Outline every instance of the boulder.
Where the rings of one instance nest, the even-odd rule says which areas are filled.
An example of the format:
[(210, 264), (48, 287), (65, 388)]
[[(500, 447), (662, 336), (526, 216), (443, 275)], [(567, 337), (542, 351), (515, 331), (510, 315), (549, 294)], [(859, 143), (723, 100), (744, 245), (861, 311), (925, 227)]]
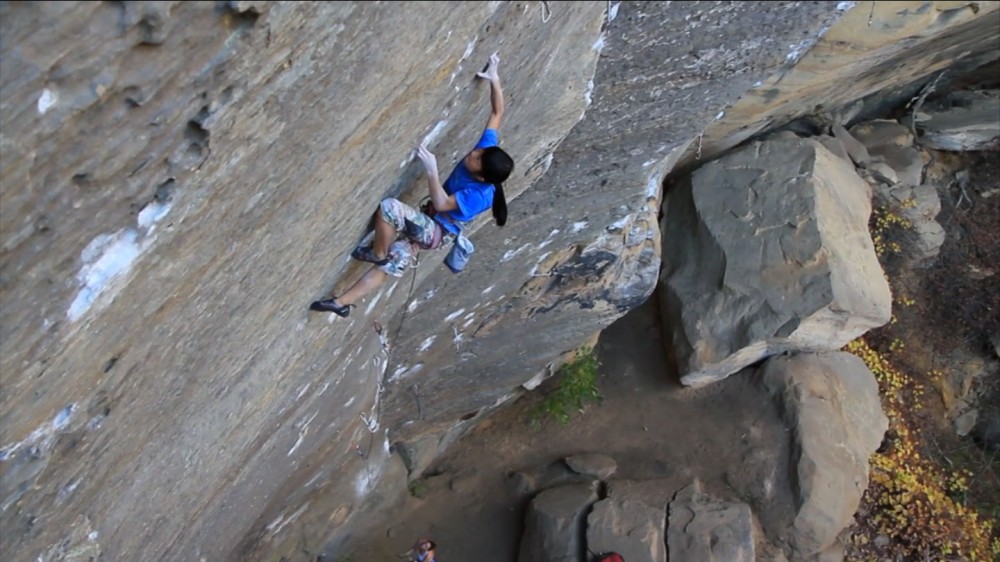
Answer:
[(870, 156), (867, 147), (850, 134), (844, 127), (838, 124), (833, 124), (832, 129), (833, 137), (840, 141), (850, 158), (856, 166), (863, 167), (867, 167), (870, 161)]
[(587, 519), (587, 548), (592, 552), (618, 552), (627, 562), (667, 562), (664, 536), (664, 523), (666, 519), (666, 506), (654, 507), (637, 500), (608, 498), (595, 503), (592, 511)]
[(843, 352), (825, 353), (785, 355), (771, 358), (759, 370), (763, 383), (777, 401), (791, 433), (792, 466), (790, 470), (797, 511), (790, 528), (785, 530), (770, 530), (769, 535), (787, 535), (796, 557), (809, 558), (833, 546), (838, 534), (850, 524), (867, 486), (869, 456), (879, 447), (889, 423), (882, 410), (875, 377), (859, 357)]
[(878, 200), (910, 223), (909, 232), (912, 236), (905, 250), (907, 258), (918, 264), (925, 262), (937, 256), (946, 236), (945, 229), (935, 220), (941, 209), (941, 202), (936, 186), (928, 184), (909, 185), (901, 184), (896, 186), (876, 185), (875, 192)]
[(853, 161), (848, 152), (844, 143), (839, 139), (834, 136), (825, 135), (821, 135), (813, 139), (819, 142), (832, 153), (843, 160), (849, 162), (853, 162)]
[(996, 149), (1000, 148), (1000, 90), (981, 90), (979, 91), (954, 91), (933, 104), (926, 104), (921, 111), (927, 114), (927, 118), (916, 122), (919, 144), (928, 148), (949, 151), (975, 151)]
[(699, 168), (666, 193), (662, 223), (664, 255), (661, 276), (661, 305), (684, 385), (699, 386), (716, 381), (773, 354), (791, 350), (833, 350), (890, 319), (891, 294), (875, 253), (867, 224), (871, 209), (867, 186), (851, 166), (811, 139), (756, 142)]
[(870, 151), (886, 145), (912, 146), (914, 138), (912, 132), (905, 126), (894, 120), (877, 119), (856, 124), (849, 129), (850, 134), (860, 142)]
[(699, 481), (695, 482), (680, 491), (669, 505), (669, 515), (667, 537), (669, 559), (687, 562), (755, 562), (755, 545), (752, 513), (749, 506), (743, 503), (724, 502), (703, 493)]
[(566, 457), (565, 461), (568, 467), (575, 472), (582, 475), (595, 477), (601, 480), (604, 480), (613, 475), (617, 468), (617, 464), (614, 459), (606, 455), (594, 453), (584, 453)]
[(581, 562), (585, 551), (584, 536), (586, 518), (592, 504), (598, 500), (596, 481), (588, 484), (575, 484), (546, 489), (540, 493), (530, 502), (525, 520), (525, 531), (521, 541), (520, 549), (518, 562)]
[(872, 148), (869, 152), (872, 162), (883, 162), (893, 171), (898, 183), (910, 186), (915, 186), (922, 183), (924, 166), (931, 160), (928, 154), (911, 146), (904, 146), (890, 144)]
[(671, 478), (652, 478), (654, 479), (631, 480), (612, 480), (607, 483), (607, 498), (641, 501), (652, 507), (660, 508), (666, 506), (674, 496), (679, 488), (678, 482)]

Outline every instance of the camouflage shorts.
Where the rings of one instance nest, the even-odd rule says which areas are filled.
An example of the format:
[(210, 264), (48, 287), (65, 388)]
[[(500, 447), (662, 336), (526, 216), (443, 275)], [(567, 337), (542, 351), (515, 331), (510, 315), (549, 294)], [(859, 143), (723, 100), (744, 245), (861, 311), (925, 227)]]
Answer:
[(394, 277), (401, 277), (409, 267), (415, 267), (419, 249), (439, 249), (449, 236), (432, 218), (416, 209), (394, 198), (387, 198), (382, 201), (380, 206), (384, 220), (395, 228), (400, 237), (389, 246), (389, 263), (379, 267), (380, 270)]

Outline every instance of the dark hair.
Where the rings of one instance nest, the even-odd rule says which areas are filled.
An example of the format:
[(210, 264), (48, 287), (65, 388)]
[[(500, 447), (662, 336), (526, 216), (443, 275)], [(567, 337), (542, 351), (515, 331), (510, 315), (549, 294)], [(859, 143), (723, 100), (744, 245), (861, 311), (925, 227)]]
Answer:
[(502, 184), (512, 173), (514, 166), (513, 159), (504, 151), (497, 146), (484, 148), (482, 155), (482, 175), (486, 182), (491, 183), (495, 186), (492, 208), (493, 216), (498, 226), (504, 226), (507, 219), (507, 204)]

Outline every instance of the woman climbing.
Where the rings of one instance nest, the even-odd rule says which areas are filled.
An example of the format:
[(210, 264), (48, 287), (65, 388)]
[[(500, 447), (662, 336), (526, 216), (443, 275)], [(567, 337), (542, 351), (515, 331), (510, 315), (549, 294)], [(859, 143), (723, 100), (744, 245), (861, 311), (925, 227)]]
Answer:
[(353, 258), (375, 265), (342, 295), (313, 302), (310, 310), (331, 312), (346, 318), (355, 303), (383, 283), (387, 274), (396, 277), (401, 277), (420, 249), (437, 249), (449, 243), (456, 243), (445, 262), (454, 271), (460, 271), (472, 250), (471, 244), (462, 235), (462, 227), (481, 213), (491, 208), (496, 223), (501, 227), (506, 223), (507, 209), (502, 183), (509, 177), (514, 165), (512, 158), (499, 147), (499, 128), (504, 109), (503, 95), (498, 74), (499, 56), (494, 52), (485, 69), (475, 75), (491, 83), (491, 112), (485, 129), (475, 147), (456, 166), (443, 185), (439, 179), (436, 157), (423, 144), (414, 152), (424, 166), (429, 186), (429, 204), (418, 210), (394, 198), (384, 199), (376, 210), (374, 240), (370, 246), (358, 246), (351, 254)]

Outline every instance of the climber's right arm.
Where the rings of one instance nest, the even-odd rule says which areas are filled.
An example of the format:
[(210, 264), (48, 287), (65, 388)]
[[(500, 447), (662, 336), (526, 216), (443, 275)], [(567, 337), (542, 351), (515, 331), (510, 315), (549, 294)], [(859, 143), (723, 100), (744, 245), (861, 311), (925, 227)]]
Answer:
[(485, 129), (492, 129), (499, 130), (500, 124), (504, 111), (504, 100), (503, 93), (498, 73), (499, 58), (498, 53), (494, 53), (491, 57), (486, 69), (484, 71), (477, 73), (477, 77), (484, 79), (489, 81), (491, 86), (491, 113)]
[(425, 145), (421, 145), (417, 150), (416, 154), (423, 164), (428, 177), (429, 193), (433, 206), (437, 212), (443, 212), (458, 209), (457, 201), (453, 195), (448, 195), (444, 189), (440, 181), (437, 166), (436, 157), (427, 149)]

